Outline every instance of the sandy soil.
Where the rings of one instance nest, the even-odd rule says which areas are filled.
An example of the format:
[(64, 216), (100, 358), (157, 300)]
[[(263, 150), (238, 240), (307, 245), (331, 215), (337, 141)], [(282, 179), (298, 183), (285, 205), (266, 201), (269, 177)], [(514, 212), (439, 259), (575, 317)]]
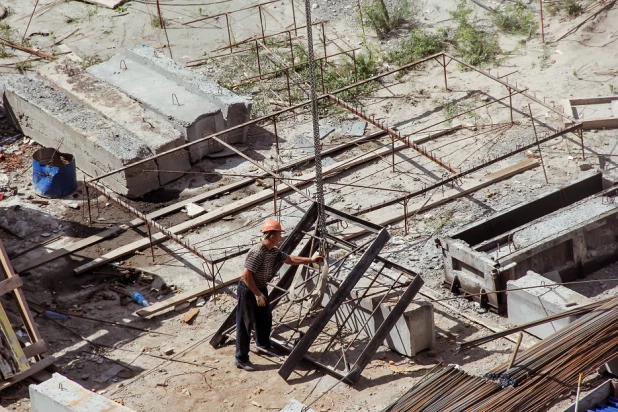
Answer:
[[(174, 289), (185, 292), (205, 282), (193, 268), (202, 264), (171, 242), (154, 247), (154, 264), (149, 249), (121, 260), (121, 266), (149, 270), (155, 277), (119, 276), (119, 270), (108, 266), (78, 278), (70, 272), (83, 261), (145, 236), (137, 229), (22, 275), (34, 312), (49, 309), (77, 314), (68, 321), (53, 321), (37, 315), (37, 320), (61, 371), (81, 384), (139, 411), (232, 410), (280, 409), (292, 398), (310, 404), (328, 390), (313, 406), (317, 410), (382, 410), (440, 362), (460, 364), (469, 373), (479, 374), (508, 359), (515, 345), (504, 338), (463, 353), (455, 353), (455, 342), (487, 335), (491, 331), (462, 317), (469, 313), (497, 326), (507, 326), (506, 318), (479, 310), (478, 305), (463, 299), (447, 301), (451, 308), (435, 305), (437, 348), (408, 359), (381, 347), (357, 386), (335, 385), (336, 380), (310, 369), (299, 371), (286, 383), (276, 372), (281, 361), (252, 355), (260, 370), (250, 375), (232, 366), (233, 343), (215, 351), (207, 342), (234, 305), (234, 286), (210, 299), (190, 325), (180, 320), (187, 310), (167, 312), (148, 321), (133, 314), (140, 307), (131, 302), (123, 307), (120, 294), (103, 289), (113, 281), (144, 294), (151, 302), (171, 296)], [(613, 7), (559, 42), (550, 43), (588, 16), (574, 19), (547, 17), (545, 24), (546, 46), (536, 37), (522, 45), (518, 37), (500, 36), (506, 59), (490, 71), (524, 87), (551, 106), (561, 107), (560, 99), (613, 94), (616, 72), (618, 10)], [(421, 274), (426, 286), (444, 298), (451, 295), (441, 288), (442, 268), (432, 237), (455, 231), (476, 220), (526, 200), (583, 175), (579, 165), (584, 161), (575, 135), (541, 145), (550, 183), (546, 183), (540, 167), (414, 217), (410, 233), (405, 234), (401, 223), (388, 228), (395, 240), (383, 250), (385, 256)], [(14, 233), (0, 232), (12, 255), (55, 236), (67, 236), (47, 246), (52, 249), (132, 218), (102, 198), (93, 207), (93, 224), (86, 224), (87, 209), (81, 187), (72, 198), (51, 201), (49, 205), (33, 204), (34, 194), (27, 167), (29, 157), (36, 145), (24, 139), (3, 147), (6, 160), (0, 163), (0, 187), (17, 188), (17, 194), (7, 189), (0, 205), (0, 223)], [(116, 12), (72, 0), (47, 9), (44, 2), (27, 30), (32, 46), (51, 51), (51, 45), (76, 29), (80, 29), (62, 43), (87, 60), (105, 59), (127, 47), (167, 45), (165, 34), (152, 23), (156, 7), (132, 1)], [(508, 91), (480, 76), (449, 66), (449, 92), (444, 90), (441, 67), (429, 65), (424, 70), (412, 72), (402, 78), (386, 77), (383, 88), (361, 102), (366, 111), (407, 132), (444, 120), (446, 103), (455, 101), (460, 109), (482, 104), (488, 96), (502, 98)], [(514, 97), (515, 127), (499, 126), (509, 117), (508, 106), (495, 105), (461, 121), (480, 125), (433, 140), (424, 146), (451, 164), (465, 169), (533, 140), (523, 99)], [(206, 6), (194, 0), (195, 6), (162, 6), (174, 59), (185, 62), (201, 58), (227, 41), (224, 17), (187, 25), (181, 23), (247, 6), (246, 2), (234, 0)], [(396, 154), (397, 172), (392, 174), (390, 158), (383, 158), (337, 176), (333, 181), (411, 192), (440, 179), (444, 169), (408, 148)], [(187, 239), (212, 255), (254, 242), (261, 221), (272, 214), (272, 200), (235, 215), (233, 220), (216, 222), (185, 234)], [(326, 28), (329, 52), (363, 43), (353, 0), (315, 1), (314, 19), (330, 19)], [(132, 204), (146, 213), (236, 179), (187, 176)], [(310, 154), (310, 115), (300, 110), (294, 116), (280, 122), (282, 163)], [(354, 211), (398, 196), (394, 191), (328, 186), (326, 203), (346, 211)], [(598, 167), (598, 156), (612, 157), (615, 146), (614, 130), (585, 132), (586, 162)], [(431, 0), (422, 4), (421, 13), (414, 23), (433, 29), (451, 25), (449, 12), (457, 3)], [(266, 33), (292, 27), (292, 12), (287, 1), (264, 6)], [(259, 15), (251, 10), (232, 14), (233, 39), (239, 40), (260, 33)], [(193, 170), (239, 173), (253, 172), (253, 166), (234, 158), (203, 160)], [(12, 10), (5, 22), (22, 35), (35, 1), (12, 0), (4, 2)], [(279, 207), (284, 226), (291, 227), (297, 222), (306, 203), (298, 194), (282, 196)], [(277, 163), (272, 136), (257, 141), (256, 134), (246, 151), (272, 169)], [(3, 392), (1, 405), (13, 410), (28, 410), (27, 387), (24, 383)], [(209, 210), (264, 189), (251, 186), (201, 204)], [(616, 295), (615, 283), (576, 287), (579, 292), (596, 299)], [(339, 162), (391, 143), (381, 138), (331, 157)], [(462, 186), (527, 157), (521, 153), (463, 180)], [(539, 106), (533, 107), (541, 129), (561, 126), (558, 117)], [(405, 35), (405, 30), (382, 42), (367, 28), (367, 43), (386, 50)], [(221, 271), (223, 279), (237, 278), (242, 262), (239, 257), (226, 262)], [(130, 370), (102, 384), (96, 378), (119, 362)], [(354, 116), (335, 111), (321, 121), (336, 128)], [(198, 67), (205, 73), (218, 77), (230, 61)], [(616, 265), (610, 265), (591, 277), (606, 279), (617, 277)], [(403, 211), (400, 205), (366, 215), (369, 220)], [(182, 212), (160, 220), (167, 226), (188, 220)], [(0, 138), (18, 133), (0, 122)], [(471, 5), (486, 26), (492, 24), (483, 10)], [(18, 51), (16, 55), (2, 60), (8, 64), (28, 58)], [(288, 177), (310, 172), (311, 167), (297, 167)], [(294, 12), (300, 26), (304, 18), (299, 1)], [(20, 258), (33, 259), (47, 250), (40, 248)], [(113, 326), (77, 316), (116, 322)], [(328, 145), (351, 140), (335, 136)], [(602, 378), (596, 376), (586, 383), (590, 388)], [(263, 93), (259, 89), (246, 97), (256, 98)], [(537, 341), (527, 335), (524, 347)], [(270, 94), (267, 100), (280, 100), (280, 96)], [(527, 156), (539, 156), (533, 149)], [(440, 191), (431, 195), (439, 200)]]

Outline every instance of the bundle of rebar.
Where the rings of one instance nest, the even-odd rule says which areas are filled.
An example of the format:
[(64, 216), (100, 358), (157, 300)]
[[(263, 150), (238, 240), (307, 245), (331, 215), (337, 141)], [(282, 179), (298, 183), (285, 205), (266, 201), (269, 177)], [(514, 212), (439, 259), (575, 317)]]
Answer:
[(421, 411), (428, 412), (461, 411), (477, 403), (481, 400), (501, 390), (501, 387), (497, 384), (482, 378), (471, 376), (464, 372), (454, 365), (450, 365), (437, 372), (429, 375), (421, 382), (412, 388), (394, 404), (382, 412), (404, 412)]
[[(547, 410), (548, 406), (568, 394), (577, 387), (579, 374), (586, 376), (597, 370), (599, 366), (618, 356), (618, 299), (613, 299), (521, 353), (512, 367), (507, 363), (493, 369), (482, 378), (472, 377), (450, 366), (426, 378), (414, 387), (386, 411), (392, 412), (397, 411), (464, 411), (475, 412), (540, 411)], [(487, 379), (498, 380), (498, 384)]]

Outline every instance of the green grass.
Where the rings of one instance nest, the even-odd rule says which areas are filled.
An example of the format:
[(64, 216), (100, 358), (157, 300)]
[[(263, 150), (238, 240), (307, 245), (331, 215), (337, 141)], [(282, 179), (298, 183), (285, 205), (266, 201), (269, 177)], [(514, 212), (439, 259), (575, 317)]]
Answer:
[(166, 19), (164, 18), (159, 19), (158, 15), (152, 15), (151, 18), (151, 26), (154, 28), (161, 28), (161, 19), (163, 23), (163, 26), (168, 27), (168, 23)]
[(81, 20), (81, 19), (77, 17), (67, 15), (63, 14), (64, 22), (67, 24), (76, 24), (82, 21)]
[(419, 60), (431, 55), (445, 50), (447, 45), (447, 33), (444, 31), (440, 31), (436, 34), (428, 33), (418, 27), (410, 32), (410, 36), (399, 45), (396, 49), (388, 51), (386, 56), (386, 60), (391, 63), (401, 66), (414, 61)]
[(467, 8), (466, 0), (460, 0), (456, 10), (451, 13), (457, 24), (452, 40), (455, 55), (459, 56), (467, 63), (475, 66), (482, 67), (494, 64), (499, 63), (501, 51), (496, 34), (481, 29), (477, 24), (476, 19), (471, 16), (471, 10)]
[(384, 2), (384, 0), (370, 0), (370, 4), (362, 8), (363, 17), (365, 18), (369, 27), (375, 30), (377, 35), (380, 39), (384, 39), (394, 30), (400, 28), (405, 21), (410, 18), (412, 13), (408, 0), (397, 0), (397, 4), (394, 10), (389, 11)]
[(578, 15), (582, 13), (583, 9), (582, 3), (577, 0), (556, 0), (555, 2), (549, 3), (545, 6), (547, 11), (551, 15), (556, 15), (560, 14), (569, 16), (573, 17)]
[(506, 6), (502, 12), (495, 12), (492, 16), (492, 20), (497, 27), (503, 32), (507, 34), (520, 35), (524, 35), (529, 39), (536, 34), (538, 26), (538, 22), (534, 13), (526, 8), (521, 1), (518, 0), (516, 4)]

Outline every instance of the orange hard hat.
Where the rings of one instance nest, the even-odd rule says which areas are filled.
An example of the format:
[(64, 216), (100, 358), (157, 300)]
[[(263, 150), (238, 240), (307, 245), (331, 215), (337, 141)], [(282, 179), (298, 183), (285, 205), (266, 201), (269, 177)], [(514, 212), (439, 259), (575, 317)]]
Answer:
[(266, 220), (262, 226), (261, 231), (263, 233), (264, 233), (272, 231), (285, 232), (282, 228), (280, 223), (275, 220), (268, 220), (267, 221)]

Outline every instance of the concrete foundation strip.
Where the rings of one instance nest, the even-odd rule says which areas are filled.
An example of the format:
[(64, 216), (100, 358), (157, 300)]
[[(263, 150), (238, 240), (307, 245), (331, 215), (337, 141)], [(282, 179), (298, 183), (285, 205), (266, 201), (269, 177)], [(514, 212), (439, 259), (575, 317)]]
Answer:
[[(118, 235), (133, 228), (141, 226), (144, 222), (140, 219), (134, 219), (128, 223), (112, 228), (108, 229), (97, 234), (73, 243), (34, 260), (28, 260), (20, 264), (15, 265), (16, 272), (22, 273), (64, 256), (71, 254), (104, 240)], [(252, 184), (257, 179), (263, 179), (269, 175), (264, 173), (256, 176), (255, 178), (248, 178), (202, 193), (146, 215), (147, 219), (155, 219), (175, 212), (181, 209), (190, 203), (195, 203), (204, 201), (229, 191), (236, 190)], [(324, 155), (331, 154), (352, 146), (381, 137), (384, 133), (378, 132), (326, 150), (323, 153)], [(292, 162), (276, 170), (278, 172), (288, 170), (310, 161), (313, 160), (313, 156), (308, 156)], [(427, 139), (436, 138), (444, 134), (444, 132), (439, 132), (434, 135), (430, 135), (422, 139)]]

